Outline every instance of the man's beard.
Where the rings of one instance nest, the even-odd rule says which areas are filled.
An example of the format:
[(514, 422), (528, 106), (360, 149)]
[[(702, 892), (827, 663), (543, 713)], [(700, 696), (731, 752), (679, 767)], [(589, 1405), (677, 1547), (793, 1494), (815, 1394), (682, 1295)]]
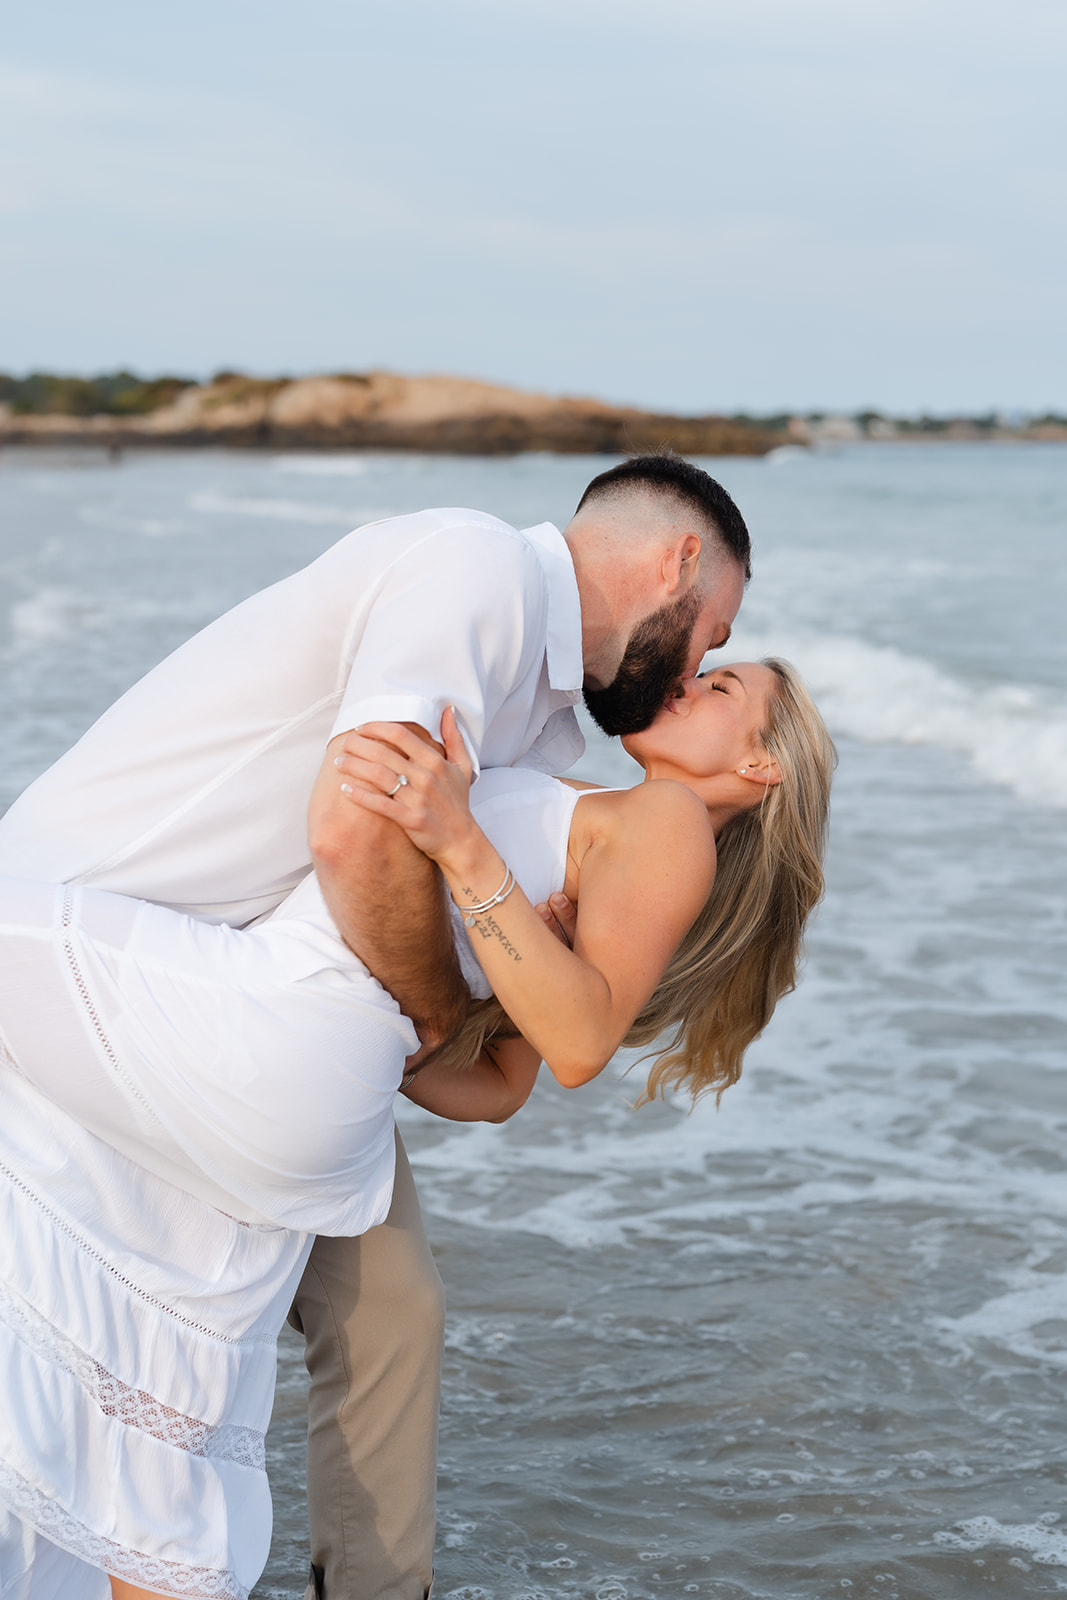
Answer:
[(585, 704), (596, 724), (610, 737), (640, 732), (649, 726), (667, 700), (679, 690), (688, 661), (694, 624), (701, 608), (701, 600), (692, 589), (676, 601), (665, 606), (638, 624), (632, 633), (616, 675), (610, 685), (597, 689), (586, 687), (583, 692)]

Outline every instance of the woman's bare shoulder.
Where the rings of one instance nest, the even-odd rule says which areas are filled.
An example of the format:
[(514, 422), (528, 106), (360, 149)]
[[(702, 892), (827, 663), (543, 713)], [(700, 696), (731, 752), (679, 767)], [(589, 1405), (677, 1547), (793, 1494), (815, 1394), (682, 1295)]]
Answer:
[(715, 837), (706, 808), (697, 796), (682, 783), (655, 779), (624, 791), (604, 791), (584, 796), (574, 812), (579, 822), (578, 837), (572, 827), (571, 853), (580, 873), (586, 869), (592, 847), (601, 866), (622, 874), (631, 888), (640, 884), (674, 904), (686, 903), (693, 897), (692, 914), (704, 900), (716, 873)]
[(673, 780), (659, 779), (645, 781), (627, 790), (606, 790), (584, 796), (581, 809), (595, 810), (603, 826), (621, 829), (628, 836), (650, 832), (662, 837), (666, 846), (677, 834), (683, 834), (691, 847), (694, 838), (706, 840), (713, 850), (714, 842), (711, 823), (705, 806), (698, 796), (684, 784)]

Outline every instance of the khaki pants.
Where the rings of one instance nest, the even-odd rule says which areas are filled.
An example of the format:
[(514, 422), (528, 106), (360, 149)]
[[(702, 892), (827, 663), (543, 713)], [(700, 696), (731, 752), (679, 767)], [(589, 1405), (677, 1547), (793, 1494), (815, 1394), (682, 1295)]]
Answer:
[(356, 1239), (320, 1237), (315, 1244), (288, 1320), (306, 1339), (305, 1361), (310, 1375), (307, 1477), (313, 1573), (306, 1600), (426, 1600), (432, 1580), (437, 1440), (444, 1313), (443, 1287), (426, 1238), (411, 1172), (398, 1134), (396, 1178), (391, 1209), (385, 1222)]

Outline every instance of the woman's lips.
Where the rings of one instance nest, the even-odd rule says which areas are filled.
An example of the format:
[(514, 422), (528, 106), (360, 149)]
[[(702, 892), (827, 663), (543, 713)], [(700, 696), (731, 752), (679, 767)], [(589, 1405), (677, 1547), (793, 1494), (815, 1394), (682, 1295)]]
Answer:
[(678, 714), (680, 706), (690, 700), (692, 692), (691, 686), (695, 684), (695, 679), (687, 677), (680, 680), (671, 694), (665, 702), (665, 708), (673, 714)]

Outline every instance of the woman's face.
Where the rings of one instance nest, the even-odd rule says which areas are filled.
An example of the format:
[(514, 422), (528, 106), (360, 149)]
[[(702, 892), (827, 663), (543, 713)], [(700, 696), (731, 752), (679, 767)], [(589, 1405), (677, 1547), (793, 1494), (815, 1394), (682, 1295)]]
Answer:
[(772, 670), (758, 663), (738, 663), (714, 668), (694, 678), (685, 679), (682, 697), (668, 701), (645, 731), (625, 737), (622, 742), (629, 754), (654, 775), (666, 775), (670, 768), (680, 777), (700, 779), (734, 771), (768, 759), (757, 736), (767, 722), (769, 702), (777, 680)]

